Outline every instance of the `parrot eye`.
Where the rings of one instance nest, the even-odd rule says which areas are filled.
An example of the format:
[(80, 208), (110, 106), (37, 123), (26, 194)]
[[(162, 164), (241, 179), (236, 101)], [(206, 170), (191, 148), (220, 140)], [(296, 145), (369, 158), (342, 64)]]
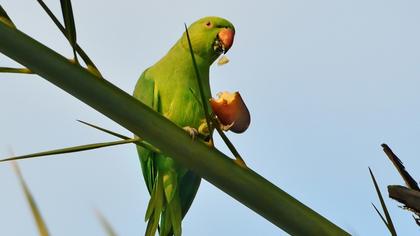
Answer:
[(211, 28), (212, 27), (212, 23), (209, 21), (208, 22), (207, 21), (205, 25), (207, 26), (205, 27)]

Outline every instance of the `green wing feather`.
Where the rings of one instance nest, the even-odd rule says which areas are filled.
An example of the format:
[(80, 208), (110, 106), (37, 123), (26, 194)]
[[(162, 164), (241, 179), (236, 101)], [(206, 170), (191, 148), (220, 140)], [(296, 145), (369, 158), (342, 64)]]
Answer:
[[(202, 179), (190, 170), (178, 172), (173, 169), (161, 168), (168, 166), (168, 162), (174, 162), (169, 158), (153, 152), (140, 146), (137, 146), (141, 164), (144, 179), (151, 197), (146, 211), (145, 218), (148, 223), (146, 231), (146, 235), (154, 235), (158, 227), (160, 217), (160, 235), (181, 235), (181, 223), (182, 219), (186, 214), (192, 203)], [(134, 96), (148, 106), (160, 113), (159, 94), (159, 90), (153, 79), (147, 78), (147, 69), (140, 77), (135, 89)]]
[[(158, 112), (159, 101), (158, 98), (158, 91), (153, 80), (146, 78), (147, 69), (140, 77), (136, 86), (133, 96), (144, 103), (146, 105)], [(156, 153), (153, 152), (140, 146), (137, 146), (137, 152), (138, 150), (139, 157), (141, 164), (142, 171), (146, 185), (150, 194), (152, 193), (153, 186), (155, 182), (157, 171), (155, 163), (155, 159)]]

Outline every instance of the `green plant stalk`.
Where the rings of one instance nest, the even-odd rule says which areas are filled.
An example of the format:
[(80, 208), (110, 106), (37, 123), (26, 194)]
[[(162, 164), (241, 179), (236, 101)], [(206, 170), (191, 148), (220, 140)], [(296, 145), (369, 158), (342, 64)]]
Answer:
[(39, 75), (105, 115), (137, 135), (143, 138), (186, 167), (193, 170), (208, 181), (276, 225), (292, 235), (349, 235), (349, 234), (280, 189), (253, 171), (236, 165), (234, 161), (216, 149), (209, 147), (199, 140), (194, 140), (182, 129), (120, 89), (105, 80), (99, 80), (93, 75), (81, 67), (71, 63), (65, 58), (45, 46), (19, 31), (8, 27), (5, 23), (0, 23), (0, 52), (20, 63)]

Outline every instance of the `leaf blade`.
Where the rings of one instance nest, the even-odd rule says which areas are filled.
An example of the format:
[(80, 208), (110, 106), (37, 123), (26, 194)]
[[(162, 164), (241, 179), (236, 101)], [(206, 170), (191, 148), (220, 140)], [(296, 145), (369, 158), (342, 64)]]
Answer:
[[(82, 48), (76, 43), (76, 50), (87, 66), (88, 71), (89, 71), (96, 76), (100, 78), (103, 78), (99, 70), (93, 62)], [(64, 27), (57, 18), (43, 1), (44, 0), (37, 0), (37, 1), (50, 18), (61, 32), (66, 36), (66, 30)]]
[[(81, 120), (76, 120), (79, 122), (93, 128), (97, 129), (101, 131), (122, 139), (126, 140), (131, 139), (128, 137), (115, 132), (98, 126)], [(153, 152), (157, 153), (161, 153), (161, 151), (155, 147), (153, 145), (138, 137), (138, 141), (134, 143), (145, 148)]]
[(71, 0), (60, 0), (62, 12), (63, 17), (64, 21), (66, 36), (70, 43), (72, 47), (74, 56), (74, 60), (78, 63), (78, 61), (76, 51), (76, 39), (77, 41), (76, 33), (76, 29), (74, 19), (73, 11), (72, 7)]
[(369, 168), (370, 175), (374, 184), (375, 188), (376, 191), (382, 207), (387, 221), (388, 228), (391, 234), (391, 235), (396, 236), (397, 234), (391, 218), (385, 203), (378, 185), (376, 180), (371, 169)]
[(18, 160), (22, 160), (24, 159), (40, 157), (54, 155), (71, 153), (96, 149), (106, 147), (118, 145), (132, 143), (136, 142), (138, 139), (136, 138), (132, 138), (134, 139), (123, 140), (108, 142), (96, 143), (84, 145), (74, 146), (60, 149), (56, 149), (48, 151), (41, 152), (24, 155), (13, 157), (8, 158), (0, 160), (0, 163), (3, 162)]
[(116, 232), (110, 223), (103, 214), (103, 213), (96, 209), (95, 210), (95, 214), (98, 219), (100, 222), (103, 228), (104, 229), (108, 236), (117, 236), (117, 234)]
[(28, 203), (31, 210), (32, 215), (34, 219), (40, 236), (48, 236), (49, 234), (47, 227), (43, 218), (35, 201), (28, 187), (16, 162), (11, 163), (13, 164), (14, 170), (18, 178), (26, 199)]

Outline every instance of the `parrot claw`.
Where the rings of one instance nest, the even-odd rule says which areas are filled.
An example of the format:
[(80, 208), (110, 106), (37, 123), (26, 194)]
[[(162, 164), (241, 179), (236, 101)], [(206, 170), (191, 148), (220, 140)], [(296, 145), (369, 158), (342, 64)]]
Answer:
[(198, 130), (189, 126), (185, 126), (187, 127), (183, 127), (184, 130), (188, 132), (188, 133), (192, 138), (194, 141), (196, 138), (199, 134), (199, 132), (197, 131)]

